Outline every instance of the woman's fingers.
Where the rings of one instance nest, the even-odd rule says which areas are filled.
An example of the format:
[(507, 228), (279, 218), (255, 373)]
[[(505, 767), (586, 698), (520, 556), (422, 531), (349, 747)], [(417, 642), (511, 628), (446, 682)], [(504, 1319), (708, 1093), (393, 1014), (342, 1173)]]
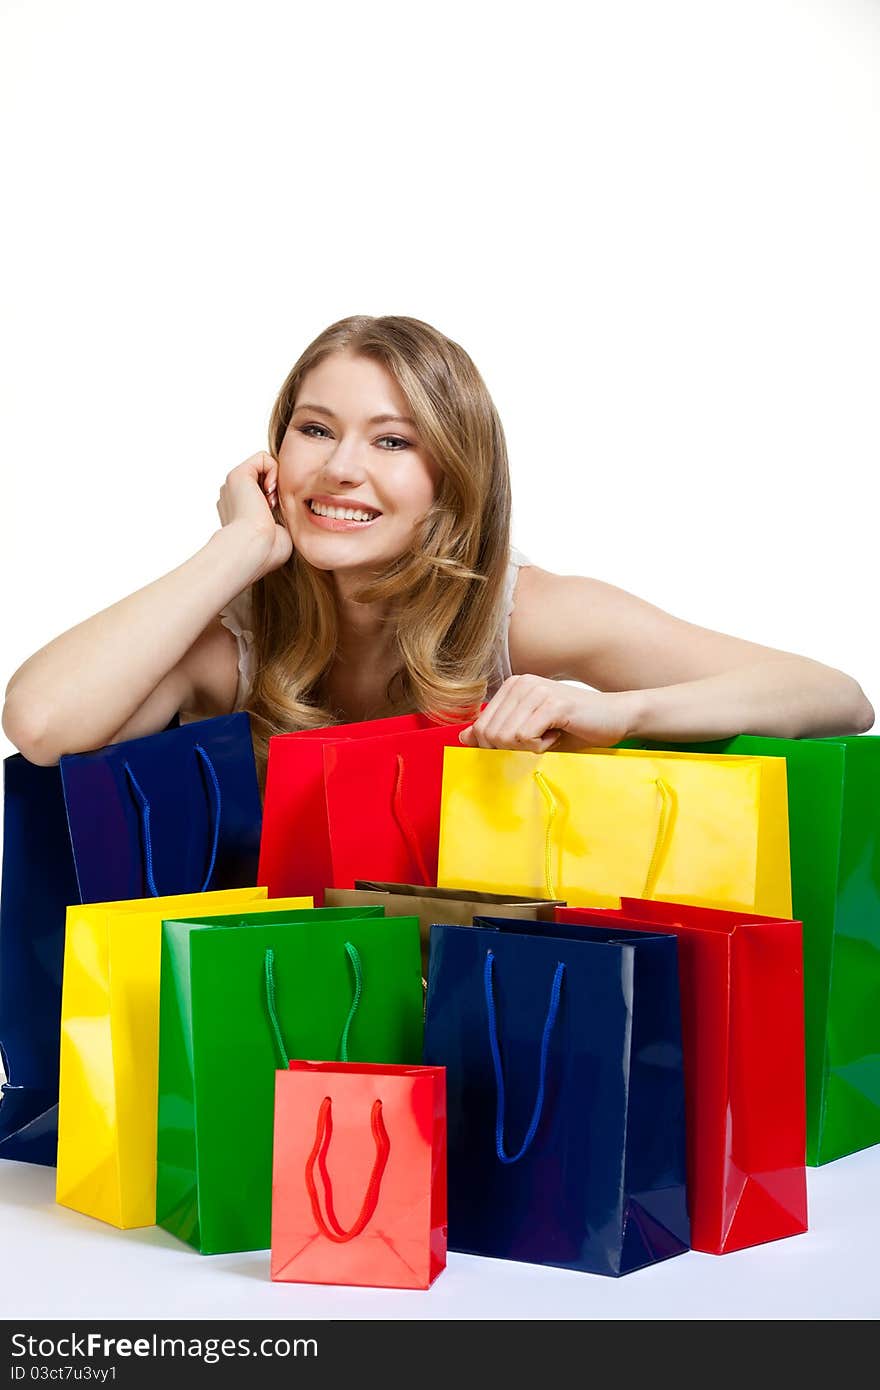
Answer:
[(260, 470), (262, 477), (262, 487), (267, 499), (272, 500), (277, 492), (277, 484), (278, 468), (277, 461), (270, 455), (263, 452), (260, 456)]
[(261, 450), (230, 471), (221, 487), (217, 508), (221, 521), (225, 525), (239, 519), (248, 519), (259, 526), (272, 522), (271, 511), (277, 503), (278, 463), (272, 456)]
[(542, 753), (558, 742), (568, 722), (568, 689), (542, 677), (525, 675), (510, 678), (506, 681), (471, 726), (460, 735), (460, 742), (469, 747), (515, 749)]
[(467, 738), (462, 736), (461, 741), (467, 745), (485, 748), (502, 747), (523, 747), (516, 736), (526, 715), (544, 698), (544, 693), (537, 688), (548, 683), (536, 677), (523, 677), (515, 676), (506, 680), (466, 732)]
[(470, 746), (489, 748), (497, 746), (493, 741), (493, 730), (499, 719), (504, 717), (503, 713), (514, 696), (517, 678), (513, 677), (503, 684), (483, 710), (468, 731), (472, 740)]

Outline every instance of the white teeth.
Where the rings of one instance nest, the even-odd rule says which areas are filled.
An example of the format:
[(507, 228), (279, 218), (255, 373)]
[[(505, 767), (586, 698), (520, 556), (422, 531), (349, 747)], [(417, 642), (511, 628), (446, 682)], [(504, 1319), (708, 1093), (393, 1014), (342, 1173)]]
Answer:
[(375, 519), (375, 514), (359, 509), (334, 507), (312, 501), (308, 504), (313, 513), (333, 519), (345, 519), (366, 522)]

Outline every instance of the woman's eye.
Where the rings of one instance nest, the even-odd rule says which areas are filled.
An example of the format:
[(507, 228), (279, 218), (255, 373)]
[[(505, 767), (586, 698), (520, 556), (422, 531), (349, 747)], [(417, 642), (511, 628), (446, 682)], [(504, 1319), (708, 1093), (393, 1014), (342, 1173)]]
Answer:
[[(386, 451), (396, 452), (403, 448), (410, 448), (410, 442), (404, 438), (388, 435), (382, 437), (377, 441)], [(300, 432), (309, 437), (326, 438), (330, 437), (329, 432), (324, 426), (317, 424), (309, 424), (299, 427)], [(312, 430), (320, 431), (318, 435), (311, 435)]]

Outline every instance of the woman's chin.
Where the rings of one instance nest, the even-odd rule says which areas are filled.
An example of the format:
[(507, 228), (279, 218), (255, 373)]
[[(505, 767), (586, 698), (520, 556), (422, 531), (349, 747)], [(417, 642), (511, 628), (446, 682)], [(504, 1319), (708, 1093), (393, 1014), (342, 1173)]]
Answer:
[(359, 569), (366, 565), (373, 567), (387, 563), (387, 556), (373, 552), (373, 548), (357, 542), (350, 534), (304, 534), (298, 528), (298, 534), (292, 536), (295, 553), (317, 570), (329, 571)]

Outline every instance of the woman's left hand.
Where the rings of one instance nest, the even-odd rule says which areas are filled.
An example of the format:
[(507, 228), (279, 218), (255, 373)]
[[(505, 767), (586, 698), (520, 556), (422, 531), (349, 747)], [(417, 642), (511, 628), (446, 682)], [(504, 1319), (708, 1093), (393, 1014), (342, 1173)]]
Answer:
[(505, 681), (472, 725), (460, 733), (459, 740), (464, 746), (538, 752), (548, 751), (567, 734), (566, 743), (602, 747), (612, 746), (635, 733), (637, 692), (600, 692), (528, 674), (512, 676)]

